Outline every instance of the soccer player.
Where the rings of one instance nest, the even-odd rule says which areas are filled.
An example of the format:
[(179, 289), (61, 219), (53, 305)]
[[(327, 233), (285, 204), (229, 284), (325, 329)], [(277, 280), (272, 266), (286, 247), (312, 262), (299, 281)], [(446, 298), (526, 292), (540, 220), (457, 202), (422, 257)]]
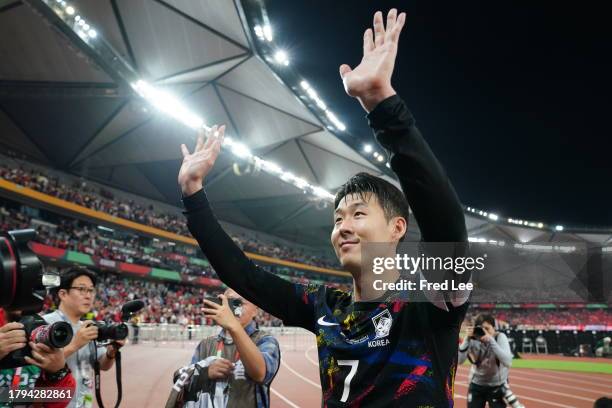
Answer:
[(415, 120), (390, 84), (400, 33), (405, 21), (405, 14), (392, 9), (388, 14), (385, 28), (381, 11), (374, 14), (374, 30), (366, 30), (363, 41), (363, 59), (357, 67), (341, 66), (340, 72), (346, 92), (357, 99), (368, 113), (368, 119), (379, 143), (391, 152), (391, 167), (400, 180), (403, 192), (382, 179), (362, 173), (351, 178), (339, 190), (335, 198), (335, 211), (331, 242), (343, 267), (353, 275), (354, 289), (348, 293), (323, 286), (294, 284), (262, 270), (249, 260), (222, 229), (212, 211), (203, 188), (204, 179), (214, 165), (222, 143), (224, 127), (213, 127), (206, 142), (201, 134), (192, 155), (182, 144), (183, 161), (178, 178), (182, 191), (188, 227), (222, 281), (261, 308), (283, 320), (286, 325), (300, 326), (316, 334), (324, 406), (401, 407), (448, 407), (453, 405), (453, 382), (457, 361), (459, 329), (468, 303), (446, 301), (440, 308), (428, 302), (364, 302), (359, 284), (362, 248), (370, 242), (400, 243), (406, 232), (410, 205), (419, 225), (423, 240), (429, 242), (467, 242), (467, 235), (462, 207), (442, 167), (415, 126)]

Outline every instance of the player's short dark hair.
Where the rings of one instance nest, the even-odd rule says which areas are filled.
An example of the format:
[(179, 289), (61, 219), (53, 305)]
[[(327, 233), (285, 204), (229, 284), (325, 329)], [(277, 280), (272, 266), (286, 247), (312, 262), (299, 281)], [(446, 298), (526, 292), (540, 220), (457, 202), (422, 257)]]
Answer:
[(593, 408), (612, 408), (612, 399), (606, 397), (602, 397), (595, 401)]
[(97, 276), (95, 272), (87, 268), (81, 267), (72, 267), (60, 273), (60, 286), (53, 289), (52, 292), (56, 297), (60, 289), (69, 290), (73, 283), (78, 277), (82, 276), (86, 276), (90, 278), (95, 287), (97, 283)]
[(495, 321), (494, 317), (490, 314), (480, 314), (476, 317), (474, 325), (476, 326), (480, 326), (485, 322), (490, 324), (491, 326), (495, 327)]
[(334, 208), (337, 208), (341, 200), (350, 195), (357, 194), (365, 201), (365, 194), (370, 193), (375, 195), (383, 210), (387, 221), (391, 220), (393, 217), (402, 216), (408, 223), (409, 217), (409, 205), (402, 191), (389, 182), (383, 179), (364, 172), (362, 172), (353, 176), (338, 189), (334, 201)]

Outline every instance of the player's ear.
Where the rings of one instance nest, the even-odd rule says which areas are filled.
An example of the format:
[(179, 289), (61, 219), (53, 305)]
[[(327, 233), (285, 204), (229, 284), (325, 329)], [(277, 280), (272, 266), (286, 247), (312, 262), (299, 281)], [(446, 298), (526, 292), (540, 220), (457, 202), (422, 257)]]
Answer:
[(399, 216), (393, 218), (390, 223), (392, 230), (392, 236), (393, 240), (399, 241), (406, 233), (407, 229), (407, 220), (403, 217)]

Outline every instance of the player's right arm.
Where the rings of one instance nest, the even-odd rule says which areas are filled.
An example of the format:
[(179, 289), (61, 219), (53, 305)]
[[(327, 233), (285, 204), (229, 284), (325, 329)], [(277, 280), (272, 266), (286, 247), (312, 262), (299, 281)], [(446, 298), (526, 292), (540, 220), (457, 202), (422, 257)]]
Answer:
[(182, 192), (188, 228), (221, 280), (241, 295), (261, 308), (283, 320), (286, 325), (296, 325), (314, 331), (314, 304), (317, 288), (292, 283), (262, 269), (253, 263), (234, 242), (221, 226), (215, 216), (203, 188), (205, 176), (210, 172), (219, 153), (223, 140), (225, 127), (218, 128), (214, 126), (207, 134), (208, 138), (204, 141), (204, 131), (199, 136), (194, 152), (190, 153), (185, 145), (181, 145), (183, 160), (178, 179)]

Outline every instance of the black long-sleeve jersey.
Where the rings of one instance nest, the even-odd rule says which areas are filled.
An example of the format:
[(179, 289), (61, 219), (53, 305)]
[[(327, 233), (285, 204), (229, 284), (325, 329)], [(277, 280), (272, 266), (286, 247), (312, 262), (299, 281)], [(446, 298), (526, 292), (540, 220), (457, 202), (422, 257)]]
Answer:
[[(222, 281), (259, 307), (283, 320), (285, 325), (302, 327), (316, 334), (324, 407), (453, 407), (453, 385), (456, 368), (459, 329), (467, 308), (467, 302), (459, 306), (447, 302), (445, 311), (427, 302), (353, 302), (351, 293), (323, 286), (292, 283), (261, 269), (248, 258), (224, 231), (215, 217), (203, 190), (183, 199), (190, 230)], [(415, 121), (402, 100), (397, 96), (392, 96), (379, 104), (367, 117), (380, 144), (391, 153), (391, 169), (396, 173), (419, 226), (424, 242), (468, 242), (464, 214), (457, 196), (444, 170), (415, 126)]]

